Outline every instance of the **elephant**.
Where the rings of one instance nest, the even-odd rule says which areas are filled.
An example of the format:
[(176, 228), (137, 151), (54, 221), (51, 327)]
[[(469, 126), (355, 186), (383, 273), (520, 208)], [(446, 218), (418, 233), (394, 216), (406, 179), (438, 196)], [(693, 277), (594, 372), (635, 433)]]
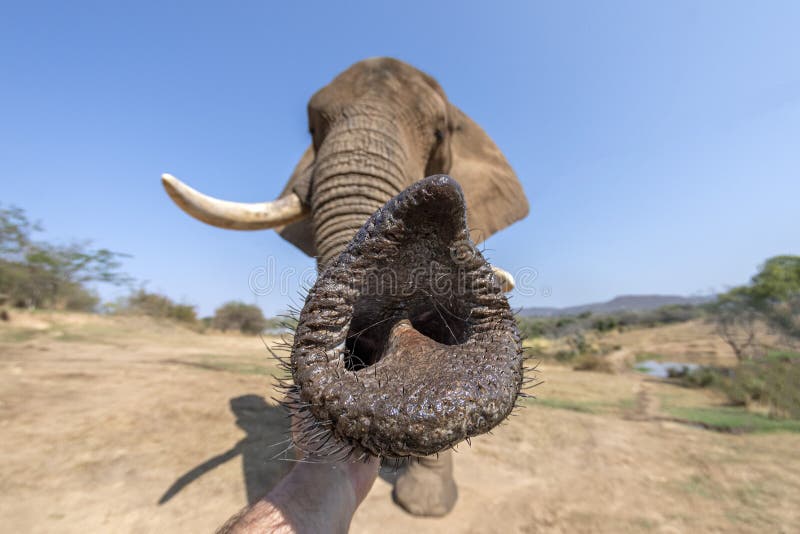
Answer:
[[(408, 64), (394, 58), (370, 58), (353, 64), (311, 97), (307, 107), (310, 142), (277, 201), (246, 204), (220, 200), (202, 194), (167, 173), (161, 179), (168, 194), (186, 213), (216, 227), (244, 230), (275, 229), (288, 241), (317, 260), (319, 276), (302, 309), (287, 366), (292, 376), (285, 402), (300, 423), (297, 446), (311, 454), (360, 458), (367, 454), (398, 459), (413, 458), (399, 474), (392, 494), (396, 502), (412, 515), (441, 516), (452, 510), (457, 498), (451, 449), (459, 442), (491, 429), (511, 413), (525, 380), (521, 340), (504, 292), (514, 285), (511, 275), (488, 264), (475, 245), (528, 214), (529, 206), (521, 184), (503, 154), (485, 132), (449, 100), (435, 79)], [(391, 291), (381, 283), (381, 273), (390, 273)]]

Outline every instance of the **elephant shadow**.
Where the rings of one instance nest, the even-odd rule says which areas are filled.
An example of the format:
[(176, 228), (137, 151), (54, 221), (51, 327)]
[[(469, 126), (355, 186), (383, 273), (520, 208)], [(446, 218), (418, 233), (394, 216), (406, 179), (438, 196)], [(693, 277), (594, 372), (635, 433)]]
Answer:
[(225, 452), (212, 457), (198, 465), (176, 479), (160, 498), (158, 504), (163, 505), (191, 483), (215, 468), (239, 456), (242, 456), (242, 468), (248, 504), (252, 504), (262, 497), (287, 473), (291, 466), (290, 462), (282, 461), (285, 455), (281, 454), (286, 448), (285, 441), (289, 433), (289, 422), (285, 410), (281, 407), (268, 405), (260, 395), (248, 394), (232, 398), (229, 402), (231, 410), (236, 417), (236, 425), (246, 432), (246, 436)]

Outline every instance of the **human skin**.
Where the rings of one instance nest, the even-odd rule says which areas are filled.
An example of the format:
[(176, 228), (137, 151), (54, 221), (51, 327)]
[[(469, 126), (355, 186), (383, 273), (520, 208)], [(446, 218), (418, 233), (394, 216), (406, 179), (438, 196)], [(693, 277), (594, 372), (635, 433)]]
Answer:
[(377, 476), (381, 460), (370, 455), (365, 461), (347, 461), (332, 463), (300, 462), (267, 495), (227, 522), (220, 530), (219, 534), (292, 533), (347, 533), (354, 513), (369, 492)]

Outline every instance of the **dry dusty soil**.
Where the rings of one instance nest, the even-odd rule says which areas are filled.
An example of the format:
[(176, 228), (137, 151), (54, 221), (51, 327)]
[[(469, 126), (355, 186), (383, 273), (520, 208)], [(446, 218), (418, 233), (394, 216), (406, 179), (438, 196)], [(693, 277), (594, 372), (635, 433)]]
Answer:
[[(284, 414), (274, 405), (271, 374), (276, 373), (260, 338), (200, 333), (146, 318), (16, 313), (11, 323), (0, 324), (0, 532), (211, 532), (250, 500), (267, 491), (292, 464), (280, 458), (287, 426)], [(784, 431), (730, 434), (679, 423), (664, 416), (667, 406), (697, 406), (713, 409), (724, 401), (708, 391), (679, 388), (623, 368), (616, 374), (571, 371), (569, 367), (543, 363), (537, 397), (495, 431), (460, 447), (455, 466), (460, 496), (453, 513), (442, 519), (417, 519), (406, 514), (391, 502), (390, 473), (379, 479), (352, 522), (352, 533), (436, 532), (799, 532), (800, 524), (800, 433)], [(612, 340), (619, 362), (647, 351), (719, 361), (727, 357), (703, 325), (685, 325), (621, 335)]]

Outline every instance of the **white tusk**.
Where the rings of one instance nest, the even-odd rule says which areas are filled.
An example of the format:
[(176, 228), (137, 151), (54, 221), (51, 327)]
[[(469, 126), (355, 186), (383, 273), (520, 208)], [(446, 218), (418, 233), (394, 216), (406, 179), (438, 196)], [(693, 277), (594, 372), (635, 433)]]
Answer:
[(515, 281), (512, 275), (508, 272), (496, 266), (492, 266), (495, 277), (500, 285), (503, 292), (509, 292), (513, 290), (515, 286)]
[(248, 230), (270, 229), (308, 218), (308, 211), (296, 194), (290, 193), (272, 202), (250, 203), (243, 203), (221, 200), (206, 195), (190, 187), (170, 174), (162, 174), (162, 183), (169, 196), (184, 211), (195, 218), (213, 226), (227, 229)]

